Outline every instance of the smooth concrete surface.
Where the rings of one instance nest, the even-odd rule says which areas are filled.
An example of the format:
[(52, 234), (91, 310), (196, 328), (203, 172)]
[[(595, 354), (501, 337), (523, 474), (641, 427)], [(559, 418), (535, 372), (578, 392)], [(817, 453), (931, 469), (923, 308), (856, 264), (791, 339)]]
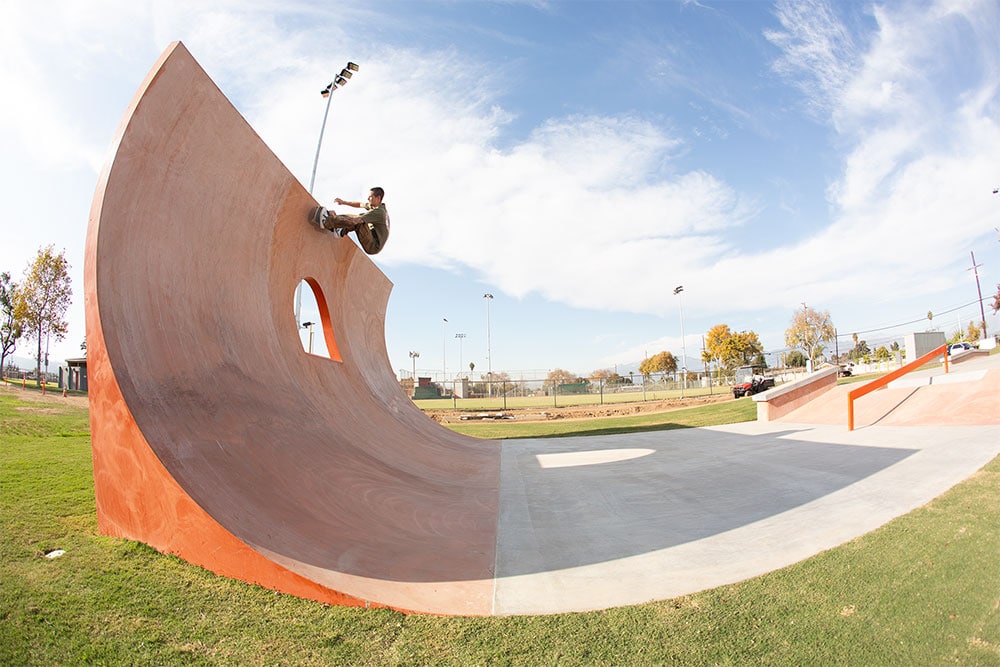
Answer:
[[(861, 535), (932, 500), (1000, 454), (1000, 426), (920, 427), (883, 427), (847, 432), (846, 427), (754, 422), (722, 427), (605, 437), (515, 441), (504, 443), (494, 614), (549, 613), (603, 608), (672, 597), (746, 579), (796, 562)], [(625, 449), (649, 449), (649, 455), (611, 463), (552, 469), (539, 465), (539, 456)]]
[[(846, 430), (846, 391), (860, 384), (836, 386), (778, 421), (606, 437), (516, 441), (503, 443), (501, 491), (494, 614), (529, 614), (597, 609), (677, 596), (741, 580), (781, 568), (858, 537), (934, 499), (1000, 454), (1000, 354), (951, 365), (950, 374), (941, 367), (918, 371), (902, 379), (903, 388), (878, 390), (856, 402), (857, 429)], [(556, 456), (581, 465), (553, 468), (542, 464)]]
[[(976, 378), (880, 391), (861, 399), (859, 429), (846, 431), (846, 404), (834, 389), (788, 415), (787, 421), (603, 437), (497, 442), (461, 437), (426, 418), (402, 391), (388, 363), (383, 326), (391, 283), (356, 245), (304, 222), (315, 201), (262, 142), (180, 43), (166, 49), (126, 113), (96, 191), (87, 238), (85, 288), (95, 488), (99, 528), (106, 534), (138, 540), (221, 574), (331, 604), (378, 605), (429, 613), (473, 615), (547, 613), (593, 609), (670, 597), (765, 573), (842, 543), (925, 503), (976, 471), (1000, 451), (997, 400), (1000, 368), (961, 365)], [(305, 279), (317, 297), (330, 359), (303, 352), (293, 312), (294, 288)]]

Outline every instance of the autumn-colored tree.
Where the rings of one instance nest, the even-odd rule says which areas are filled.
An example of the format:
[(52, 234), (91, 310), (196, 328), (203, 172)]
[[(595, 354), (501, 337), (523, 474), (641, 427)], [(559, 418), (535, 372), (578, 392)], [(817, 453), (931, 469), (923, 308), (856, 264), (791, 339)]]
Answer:
[(552, 388), (564, 384), (574, 384), (576, 383), (585, 382), (585, 380), (566, 370), (558, 368), (548, 373), (545, 383), (545, 387)]
[(949, 345), (963, 341), (973, 343), (981, 339), (981, 324), (974, 321), (970, 321), (966, 330), (959, 329), (955, 329), (946, 340)]
[[(54, 337), (58, 341), (64, 338), (68, 330), (68, 324), (64, 318), (71, 301), (72, 292), (69, 274), (69, 264), (65, 257), (65, 250), (58, 254), (54, 253), (55, 248), (51, 245), (38, 251), (37, 257), (25, 271), (24, 279), (14, 293), (14, 316), (23, 324), (24, 336), (37, 342), (36, 375), (41, 382), (42, 342)], [(48, 370), (47, 351), (45, 357), (46, 373)]]
[(835, 336), (835, 329), (828, 311), (817, 311), (811, 308), (804, 306), (802, 310), (796, 310), (791, 321), (791, 326), (785, 331), (785, 341), (787, 346), (804, 350), (807, 359), (815, 361), (822, 353), (823, 348), (822, 343), (826, 341), (832, 341)]
[(661, 373), (663, 379), (666, 379), (667, 375), (677, 370), (677, 359), (668, 351), (664, 351), (643, 360), (639, 366), (639, 370), (643, 375), (648, 377), (654, 373)]
[(763, 347), (760, 342), (758, 334), (752, 331), (732, 332), (729, 326), (725, 324), (714, 325), (706, 334), (703, 360), (707, 362), (716, 362), (720, 371), (731, 371), (738, 366), (747, 364), (764, 365)]
[(742, 331), (734, 334), (731, 346), (734, 362), (738, 359), (740, 365), (745, 365), (749, 364), (765, 366), (763, 347), (757, 334), (752, 331)]
[(982, 338), (982, 322), (970, 321), (969, 325), (968, 325), (964, 340), (967, 342), (974, 343), (978, 341)]
[(589, 379), (592, 383), (602, 383), (605, 385), (615, 385), (622, 384), (625, 380), (621, 375), (616, 372), (609, 369), (600, 369), (592, 372)]
[(0, 276), (0, 373), (5, 368), (6, 358), (15, 351), (17, 342), (23, 334), (21, 322), (15, 316), (14, 294), (16, 289), (16, 284), (12, 283), (10, 274), (4, 271)]
[(705, 336), (705, 348), (702, 354), (702, 358), (704, 362), (709, 363), (715, 362), (721, 376), (723, 367), (725, 366), (724, 360), (728, 355), (728, 347), (732, 334), (730, 327), (726, 324), (719, 324), (710, 328)]

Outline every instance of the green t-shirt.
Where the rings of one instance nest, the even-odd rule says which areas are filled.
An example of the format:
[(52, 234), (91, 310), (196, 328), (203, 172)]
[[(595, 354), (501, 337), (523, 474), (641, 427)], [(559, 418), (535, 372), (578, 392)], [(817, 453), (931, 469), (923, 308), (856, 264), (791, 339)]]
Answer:
[(389, 218), (385, 204), (382, 203), (378, 206), (369, 210), (360, 216), (361, 221), (369, 225), (379, 244), (379, 248), (383, 247), (389, 236)]

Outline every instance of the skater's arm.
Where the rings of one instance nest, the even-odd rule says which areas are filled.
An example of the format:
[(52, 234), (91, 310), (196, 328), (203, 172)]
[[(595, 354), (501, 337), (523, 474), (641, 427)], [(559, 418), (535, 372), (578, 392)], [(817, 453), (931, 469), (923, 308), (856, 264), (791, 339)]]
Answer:
[(363, 208), (363, 204), (359, 202), (355, 202), (344, 200), (338, 197), (334, 199), (335, 203), (339, 205), (343, 205), (355, 208)]

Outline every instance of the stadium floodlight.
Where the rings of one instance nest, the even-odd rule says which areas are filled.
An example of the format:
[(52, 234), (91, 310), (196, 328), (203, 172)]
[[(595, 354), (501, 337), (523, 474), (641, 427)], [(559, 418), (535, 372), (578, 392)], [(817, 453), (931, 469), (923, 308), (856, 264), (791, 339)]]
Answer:
[(410, 351), (409, 353), (412, 363), (412, 371), (413, 391), (413, 395), (415, 398), (415, 392), (417, 384), (417, 380), (415, 368), (416, 359), (420, 357), (420, 353), (416, 351)]
[(349, 61), (347, 65), (321, 92), (321, 96), (327, 99), (327, 104), (321, 126), (315, 159), (309, 188), (309, 192), (312, 193), (314, 186), (317, 167), (331, 100), (332, 100), (332, 92), (338, 88), (345, 85), (349, 79), (353, 76), (353, 72), (359, 71), (359, 66), (355, 63)]
[(673, 293), (678, 296), (679, 302), (680, 322), (682, 345), (682, 358), (681, 362), (682, 380), (681, 398), (683, 398), (687, 383), (686, 352), (686, 345), (684, 331), (682, 300), (680, 295), (684, 290), (683, 286), (676, 286)]
[[(321, 91), (321, 96), (327, 100), (317, 146), (309, 187), (310, 195), (313, 192), (320, 153), (333, 91), (339, 86), (343, 86), (352, 75), (351, 72), (356, 72), (360, 69), (356, 63), (348, 62), (347, 67)], [(300, 321), (301, 313), (302, 284), (300, 282), (296, 289), (295, 300), (295, 319), (297, 323)]]
[(488, 397), (491, 397), (492, 393), (492, 378), (491, 355), (490, 313), (490, 303), (495, 296), (491, 293), (486, 293), (482, 297), (486, 299), (487, 309), (487, 358), (488, 366), (487, 381)]

